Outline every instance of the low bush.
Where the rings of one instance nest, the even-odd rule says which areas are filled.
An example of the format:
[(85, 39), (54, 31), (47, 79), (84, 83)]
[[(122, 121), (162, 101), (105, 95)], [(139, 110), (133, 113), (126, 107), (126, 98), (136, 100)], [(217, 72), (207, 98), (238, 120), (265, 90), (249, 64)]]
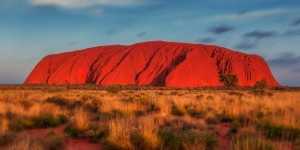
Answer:
[(266, 119), (264, 119), (258, 123), (257, 128), (262, 131), (265, 136), (271, 139), (280, 139), (287, 138), (294, 141), (296, 138), (300, 137), (300, 130), (299, 128), (287, 127), (283, 125), (279, 125), (273, 124), (270, 120)]
[(83, 130), (84, 129), (79, 129), (73, 124), (71, 123), (67, 125), (64, 131), (72, 137), (77, 138), (86, 138), (93, 142), (98, 142), (102, 139), (108, 136), (109, 130), (107, 125), (105, 124), (91, 124), (88, 128)]
[(200, 100), (205, 96), (202, 94), (200, 95), (196, 95), (196, 99), (199, 100)]
[(34, 104), (33, 103), (33, 102), (26, 100), (22, 100), (18, 102), (23, 106), (23, 108), (26, 110), (30, 109)]
[(188, 115), (194, 118), (203, 118), (206, 114), (206, 112), (201, 110), (199, 110), (195, 108), (189, 107), (187, 105), (186, 110)]
[(212, 96), (207, 96), (207, 98), (206, 96), (207, 100), (214, 100), (214, 97)]
[(160, 129), (159, 133), (160, 139), (161, 137), (162, 145), (163, 149), (175, 150), (188, 149), (214, 149), (217, 145), (217, 141), (213, 136), (208, 133), (203, 131), (199, 128), (196, 126), (187, 123), (187, 122), (180, 120), (176, 120), (169, 122), (164, 126)]
[(49, 132), (45, 138), (43, 142), (45, 144), (43, 144), (45, 148), (45, 149), (50, 150), (62, 150), (64, 147), (64, 140), (63, 136), (59, 135), (52, 131), (53, 132)]
[(221, 74), (219, 77), (220, 83), (221, 81), (224, 85), (225, 87), (226, 85), (227, 89), (236, 88), (238, 85), (238, 76), (234, 74)]
[(230, 95), (243, 96), (244, 94), (240, 92), (232, 91), (228, 93)]
[(215, 116), (209, 116), (205, 118), (205, 123), (210, 125), (213, 124), (217, 124), (219, 121), (217, 117)]
[(92, 113), (97, 113), (101, 111), (101, 108), (102, 104), (101, 100), (98, 99), (94, 97), (91, 98), (87, 101), (86, 102), (84, 106), (84, 108), (88, 111)]
[(269, 88), (269, 86), (266, 78), (262, 78), (262, 79), (256, 82), (254, 86), (254, 89), (265, 89)]
[(156, 103), (151, 102), (145, 107), (147, 107), (146, 110), (148, 112), (159, 112), (160, 111), (160, 107), (155, 104)]
[(56, 127), (62, 124), (67, 122), (67, 120), (65, 116), (61, 115), (57, 117), (54, 116), (50, 114), (40, 114), (42, 115), (31, 117), (22, 117), (24, 118), (18, 117), (10, 121), (9, 125), (8, 123), (8, 128), (12, 131), (21, 131), (26, 129), (37, 128), (38, 128)]
[(77, 128), (76, 127), (74, 124), (68, 124), (65, 129), (64, 128), (65, 133), (69, 134), (71, 137), (79, 137), (80, 135), (83, 131)]
[(176, 91), (172, 91), (171, 93), (170, 91), (170, 95), (176, 96), (174, 95), (178, 95), (180, 94)]
[(106, 88), (106, 90), (110, 93), (115, 94), (120, 92), (121, 90), (122, 92), (123, 86), (119, 84), (113, 84), (115, 85), (111, 85)]
[(226, 114), (220, 114), (216, 116), (219, 118), (220, 122), (233, 122), (234, 118), (233, 118)]
[(58, 96), (53, 96), (55, 97), (49, 97), (46, 99), (46, 103), (51, 103), (57, 105), (61, 107), (66, 107), (70, 105), (70, 100), (66, 98)]
[(143, 116), (147, 114), (147, 112), (143, 110), (137, 110), (133, 113), (135, 113), (135, 115), (139, 117), (139, 116)]
[(9, 122), (8, 127), (10, 131), (16, 131), (16, 132), (31, 128), (35, 127), (34, 126), (34, 124), (32, 120), (26, 117), (22, 118), (18, 118), (14, 119)]
[(98, 116), (97, 117), (98, 119), (97, 120), (103, 121), (107, 121), (112, 119), (121, 118), (125, 116), (125, 113), (121, 110), (117, 109), (113, 109), (109, 112), (103, 112), (97, 113)]
[(134, 146), (135, 150), (148, 150), (152, 149), (152, 145), (149, 144), (151, 143), (148, 143), (146, 139), (137, 131), (132, 131), (130, 134), (130, 141), (133, 146)]
[(182, 109), (175, 105), (172, 106), (171, 114), (175, 116), (184, 116), (185, 114), (185, 113), (184, 109)]
[(62, 118), (58, 117), (54, 117), (53, 115), (47, 114), (41, 114), (40, 116), (32, 117), (31, 119), (33, 123), (33, 126), (37, 128), (43, 128), (52, 127), (56, 127), (66, 122), (66, 117), (62, 116), (60, 117)]
[(133, 97), (131, 97), (123, 99), (124, 102), (129, 103), (134, 103), (139, 105), (145, 107), (146, 111), (149, 112), (156, 112), (160, 111), (160, 107), (155, 104), (150, 96), (143, 94), (139, 94), (141, 95), (136, 95)]
[(0, 147), (4, 147), (7, 146), (13, 142), (15, 138), (15, 135), (14, 134), (10, 132), (5, 132), (7, 133), (0, 133)]

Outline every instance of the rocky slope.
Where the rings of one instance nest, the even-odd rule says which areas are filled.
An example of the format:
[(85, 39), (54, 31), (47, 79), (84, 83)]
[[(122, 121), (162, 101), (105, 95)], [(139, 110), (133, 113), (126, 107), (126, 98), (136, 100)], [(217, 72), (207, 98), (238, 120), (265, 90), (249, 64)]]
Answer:
[(120, 84), (128, 85), (132, 84), (161, 86), (174, 87), (188, 87), (211, 86), (218, 86), (222, 85), (219, 81), (219, 74), (237, 74), (240, 86), (253, 86), (259, 79), (266, 78), (270, 86), (277, 86), (279, 85), (273, 76), (266, 62), (260, 56), (241, 53), (224, 48), (210, 45), (193, 44), (170, 42), (154, 41), (156, 42), (148, 42), (140, 43), (128, 46), (116, 45), (95, 47), (76, 51), (50, 55), (45, 57), (38, 63), (25, 82), (25, 84), (99, 84), (103, 85)]

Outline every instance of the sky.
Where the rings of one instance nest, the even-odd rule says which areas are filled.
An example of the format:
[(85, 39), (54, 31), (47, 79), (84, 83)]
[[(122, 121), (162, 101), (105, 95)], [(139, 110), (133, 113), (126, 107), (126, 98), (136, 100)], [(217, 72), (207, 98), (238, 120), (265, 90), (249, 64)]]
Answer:
[(0, 0), (0, 84), (21, 84), (39, 61), (45, 56), (50, 54), (82, 49), (95, 46), (117, 44), (130, 45), (138, 42), (158, 40), (210, 44), (216, 45), (247, 53), (261, 55), (268, 63), (275, 77), (282, 85), (291, 86), (300, 86), (300, 0), (294, 0), (181, 0)]

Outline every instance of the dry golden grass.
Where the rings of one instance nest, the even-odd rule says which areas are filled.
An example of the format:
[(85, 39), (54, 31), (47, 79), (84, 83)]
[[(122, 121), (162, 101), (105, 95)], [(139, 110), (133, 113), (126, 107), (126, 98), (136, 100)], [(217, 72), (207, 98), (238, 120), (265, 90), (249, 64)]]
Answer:
[[(300, 91), (267, 91), (265, 95), (256, 95), (248, 91), (240, 91), (184, 90), (136, 90), (125, 90), (117, 94), (111, 94), (106, 91), (76, 90), (49, 92), (41, 90), (6, 90), (0, 92), (0, 135), (10, 132), (11, 124), (14, 120), (41, 116), (43, 114), (49, 114), (56, 118), (63, 116), (82, 133), (75, 133), (81, 136), (94, 139), (107, 145), (111, 148), (136, 149), (142, 149), (146, 147), (149, 149), (172, 149), (165, 145), (161, 133), (162, 129), (170, 130), (174, 130), (183, 141), (187, 140), (185, 131), (178, 130), (177, 127), (170, 127), (166, 124), (175, 120), (180, 120), (187, 124), (186, 126), (198, 126), (194, 130), (205, 131), (217, 139), (218, 135), (215, 126), (220, 123), (225, 122), (229, 122), (231, 130), (236, 128), (238, 132), (231, 132), (226, 135), (229, 140), (230, 149), (256, 149), (263, 144), (263, 148), (294, 149), (299, 138), (288, 132), (296, 132), (292, 134), (300, 134)], [(206, 143), (184, 143), (174, 149), (208, 149), (210, 143), (205, 138)], [(20, 141), (15, 141), (13, 145), (8, 144), (9, 149), (26, 149), (31, 144), (37, 144), (27, 139)], [(50, 97), (61, 97), (69, 100), (65, 103), (59, 104), (56, 102), (50, 102), (46, 99)], [(274, 130), (279, 133), (279, 137), (271, 137), (275, 135), (267, 135), (264, 130)], [(174, 112), (174, 105), (177, 109), (183, 115), (177, 115)], [(103, 127), (98, 127), (103, 124), (108, 129), (102, 134)], [(83, 96), (91, 96), (90, 100), (84, 101)], [(138, 144), (134, 142), (135, 138), (140, 140)], [(287, 133), (280, 133), (288, 129)], [(40, 149), (38, 145), (35, 145), (36, 149)], [(152, 108), (159, 107), (159, 110)], [(217, 145), (213, 146), (218, 149)], [(96, 101), (97, 105), (92, 101)], [(93, 111), (89, 108), (93, 107)]]
[(43, 150), (45, 149), (41, 143), (40, 142), (39, 143), (37, 139), (33, 139), (29, 137), (26, 137), (26, 138), (19, 140), (4, 149), (11, 150)]
[(80, 130), (84, 130), (88, 128), (89, 126), (89, 121), (90, 123), (87, 112), (82, 109), (78, 108), (77, 107), (74, 113), (74, 121), (73, 119), (75, 127)]

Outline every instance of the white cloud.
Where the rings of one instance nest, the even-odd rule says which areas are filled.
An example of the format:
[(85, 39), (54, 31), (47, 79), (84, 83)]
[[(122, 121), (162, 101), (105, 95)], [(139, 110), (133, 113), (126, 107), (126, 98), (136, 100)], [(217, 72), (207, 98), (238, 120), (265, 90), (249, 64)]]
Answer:
[(246, 19), (253, 19), (261, 17), (265, 17), (275, 15), (292, 13), (296, 13), (300, 12), (300, 8), (287, 8), (281, 7), (283, 8), (276, 8), (260, 10), (255, 10), (246, 12), (236, 13), (227, 14), (217, 15), (213, 15), (211, 16), (198, 18), (190, 20), (182, 19), (178, 20), (174, 22), (174, 25), (197, 24), (203, 24), (203, 20), (205, 20), (206, 23), (218, 21), (232, 21)]
[(53, 5), (61, 7), (70, 8), (84, 8), (86, 7), (98, 5), (103, 6), (128, 6), (135, 6), (149, 3), (152, 1), (150, 0), (30, 0), (30, 3), (33, 5)]
[(292, 8), (272, 8), (274, 9), (259, 10), (247, 12), (237, 13), (233, 14), (229, 14), (213, 16), (211, 19), (214, 20), (233, 20), (244, 19), (253, 18), (269, 16), (274, 15), (287, 13), (298, 12), (300, 11), (300, 9), (298, 8), (290, 9)]

